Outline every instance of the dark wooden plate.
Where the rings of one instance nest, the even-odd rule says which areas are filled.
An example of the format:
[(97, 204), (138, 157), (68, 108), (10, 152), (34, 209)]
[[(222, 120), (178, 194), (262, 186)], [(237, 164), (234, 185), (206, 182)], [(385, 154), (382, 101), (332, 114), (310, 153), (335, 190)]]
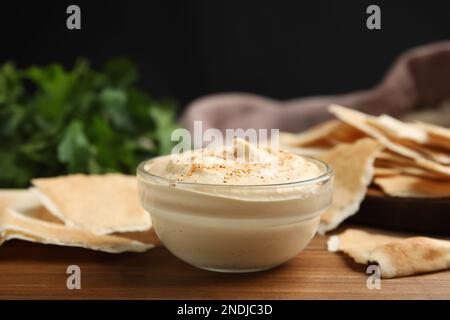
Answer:
[(409, 198), (391, 197), (386, 195), (380, 190), (371, 187), (368, 191), (365, 199), (362, 203), (359, 212), (355, 215), (348, 219), (349, 222), (371, 226), (411, 232), (439, 234), (446, 235), (450, 235), (450, 198), (429, 199), (419, 198)]

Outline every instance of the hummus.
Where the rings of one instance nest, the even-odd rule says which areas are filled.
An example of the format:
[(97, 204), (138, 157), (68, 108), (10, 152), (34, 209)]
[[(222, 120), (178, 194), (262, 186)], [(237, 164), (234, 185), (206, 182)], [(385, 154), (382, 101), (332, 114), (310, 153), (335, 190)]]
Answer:
[(311, 179), (317, 177), (323, 173), (323, 169), (313, 162), (301, 156), (286, 152), (282, 150), (273, 152), (269, 148), (259, 147), (251, 144), (244, 140), (237, 138), (232, 145), (216, 149), (199, 149), (175, 155), (170, 155), (158, 158), (146, 164), (145, 171), (178, 182), (186, 182), (208, 184), (247, 185), (255, 185), (276, 184)]
[(151, 214), (154, 228), (163, 244), (173, 253), (184, 261), (204, 269), (229, 272), (245, 272), (267, 269), (285, 262), (297, 255), (307, 244), (316, 232), (321, 214), (331, 204), (332, 186), (332, 173), (325, 163), (313, 159), (304, 157), (280, 150), (273, 153), (270, 149), (252, 145), (243, 140), (236, 139), (232, 145), (213, 150), (203, 149), (186, 152), (182, 154), (159, 157), (145, 162), (138, 167), (140, 197), (145, 209)]

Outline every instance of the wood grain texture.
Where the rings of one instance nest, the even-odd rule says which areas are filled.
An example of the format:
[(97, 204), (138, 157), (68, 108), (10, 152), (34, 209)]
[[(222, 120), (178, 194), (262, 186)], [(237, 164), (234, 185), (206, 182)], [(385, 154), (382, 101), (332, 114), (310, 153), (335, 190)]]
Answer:
[[(381, 280), (381, 290), (369, 290), (366, 286), (367, 277), (364, 266), (355, 264), (348, 258), (342, 255), (325, 251), (326, 237), (316, 236), (305, 250), (290, 262), (273, 270), (250, 274), (223, 274), (204, 271), (190, 266), (180, 261), (163, 248), (157, 248), (144, 253), (108, 254), (76, 248), (49, 246), (14, 240), (0, 247), (0, 299), (196, 299), (450, 299), (450, 271), (440, 272), (404, 278)], [(66, 285), (66, 267), (72, 264), (79, 265), (82, 271), (81, 290), (67, 290)]]

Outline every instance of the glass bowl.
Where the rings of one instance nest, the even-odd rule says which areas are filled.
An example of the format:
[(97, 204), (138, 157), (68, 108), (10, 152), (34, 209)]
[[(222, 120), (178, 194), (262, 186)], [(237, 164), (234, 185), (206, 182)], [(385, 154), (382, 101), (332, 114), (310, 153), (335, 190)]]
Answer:
[(279, 184), (261, 185), (233, 185), (178, 182), (154, 175), (146, 171), (144, 167), (151, 160), (145, 161), (137, 167), (139, 194), (143, 206), (151, 215), (153, 226), (159, 238), (168, 250), (183, 261), (200, 268), (219, 272), (252, 272), (272, 268), (288, 261), (297, 255), (309, 242), (317, 230), (321, 214), (331, 205), (332, 198), (333, 170), (324, 162), (308, 157), (304, 157), (321, 167), (322, 174), (312, 179)]

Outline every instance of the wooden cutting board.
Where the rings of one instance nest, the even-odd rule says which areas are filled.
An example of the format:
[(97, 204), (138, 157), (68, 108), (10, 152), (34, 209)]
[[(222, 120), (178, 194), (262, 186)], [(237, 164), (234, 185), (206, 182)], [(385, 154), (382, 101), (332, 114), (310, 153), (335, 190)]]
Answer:
[(369, 188), (365, 199), (361, 205), (359, 212), (348, 220), (349, 222), (371, 226), (411, 232), (450, 235), (450, 198), (429, 199), (419, 198), (409, 198), (391, 197), (386, 195), (381, 191), (375, 188)]
[[(109, 254), (78, 248), (62, 247), (38, 244), (15, 240), (3, 244), (0, 248), (0, 299), (175, 299), (450, 299), (450, 271), (445, 271), (402, 278), (381, 280), (381, 289), (368, 290), (367, 282), (366, 266), (357, 264), (344, 255), (326, 251), (327, 237), (317, 235), (299, 255), (289, 262), (277, 268), (262, 272), (247, 274), (223, 274), (198, 269), (182, 262), (162, 247), (152, 249), (144, 253)], [(66, 283), (68, 275), (66, 272), (67, 266), (76, 264), (81, 268), (81, 290), (67, 290)]]
[[(17, 240), (9, 241), (0, 246), (0, 299), (176, 299), (450, 299), (450, 272), (446, 271), (395, 279), (384, 279), (380, 290), (369, 290), (366, 285), (367, 279), (366, 266), (357, 264), (345, 255), (326, 251), (327, 236), (316, 235), (306, 249), (290, 262), (272, 270), (250, 274), (224, 274), (204, 271), (185, 264), (161, 247), (141, 253), (110, 254), (83, 249), (40, 244)], [(360, 219), (369, 218), (378, 213), (381, 218), (391, 212), (391, 207), (387, 203), (391, 200), (372, 194), (365, 200), (361, 212), (354, 217)], [(66, 283), (68, 275), (66, 271), (69, 265), (78, 265), (82, 271), (81, 290), (67, 290)], [(344, 223), (335, 233), (343, 232), (348, 223)], [(447, 202), (441, 209), (449, 207)]]

